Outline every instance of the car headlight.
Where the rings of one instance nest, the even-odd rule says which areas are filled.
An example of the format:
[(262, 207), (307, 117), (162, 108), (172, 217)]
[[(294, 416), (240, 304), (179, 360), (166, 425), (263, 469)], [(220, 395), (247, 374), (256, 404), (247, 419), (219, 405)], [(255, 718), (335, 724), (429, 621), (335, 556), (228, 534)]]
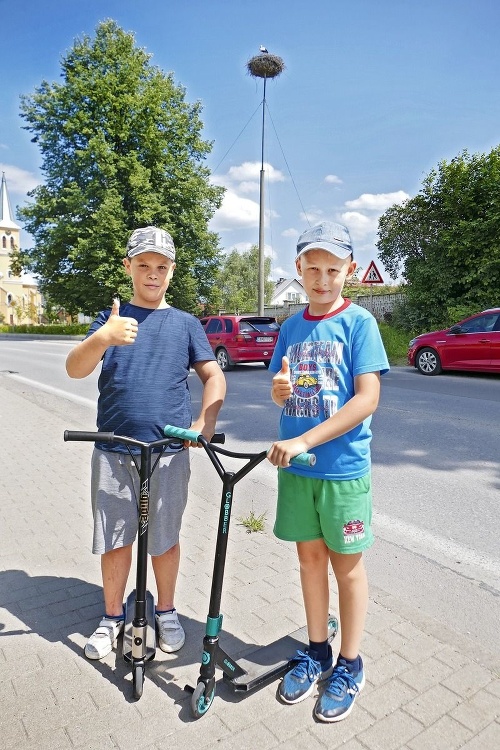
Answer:
[(414, 339), (410, 340), (409, 344), (409, 348), (413, 348), (413, 347), (415, 344), (417, 339), (415, 337)]

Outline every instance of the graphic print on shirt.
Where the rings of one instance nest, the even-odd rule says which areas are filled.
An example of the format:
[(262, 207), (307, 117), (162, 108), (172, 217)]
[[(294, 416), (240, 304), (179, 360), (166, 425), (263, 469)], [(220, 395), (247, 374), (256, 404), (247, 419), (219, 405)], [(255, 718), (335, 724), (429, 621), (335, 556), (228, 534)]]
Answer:
[(339, 375), (337, 367), (342, 361), (343, 343), (339, 342), (319, 340), (303, 342), (290, 346), (287, 351), (290, 367), (290, 377), (293, 390), (293, 394), (287, 401), (284, 408), (284, 415), (294, 417), (316, 418), (322, 414), (323, 418), (328, 418), (337, 412), (338, 405)]

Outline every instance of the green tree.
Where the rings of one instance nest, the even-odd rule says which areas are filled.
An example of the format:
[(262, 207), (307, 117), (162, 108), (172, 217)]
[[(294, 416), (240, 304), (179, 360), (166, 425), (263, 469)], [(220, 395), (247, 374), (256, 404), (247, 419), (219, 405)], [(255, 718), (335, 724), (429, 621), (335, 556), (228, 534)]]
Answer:
[(412, 322), (412, 327), (431, 327), (450, 324), (463, 315), (497, 304), (500, 284), (500, 146), (486, 154), (470, 155), (465, 151), (449, 162), (443, 161), (427, 175), (417, 196), (387, 210), (379, 220), (379, 257), (392, 278), (402, 277), (406, 283), (408, 317)]
[(186, 103), (185, 90), (150, 62), (150, 55), (136, 46), (133, 34), (122, 31), (113, 20), (107, 20), (97, 26), (94, 40), (87, 36), (77, 40), (62, 61), (62, 83), (42, 83), (31, 96), (21, 96), (21, 114), (41, 151), (44, 182), (29, 194), (34, 201), (18, 211), (27, 231), (35, 238), (35, 247), (22, 253), (23, 266), (37, 275), (42, 292), (71, 313), (81, 311), (89, 315), (109, 305), (115, 293), (127, 298), (131, 285), (121, 266), (127, 237), (134, 228), (152, 224), (171, 232), (177, 248), (177, 265), (168, 300), (187, 311), (197, 312), (199, 302), (212, 299), (220, 252), (217, 235), (208, 230), (208, 222), (222, 201), (223, 189), (209, 184), (209, 169), (203, 164), (212, 144), (202, 139), (201, 105)]
[[(258, 301), (258, 248), (255, 244), (247, 251), (240, 253), (235, 249), (230, 252), (222, 262), (218, 277), (219, 297), (217, 306), (229, 313), (249, 313), (257, 311)], [(264, 260), (264, 298), (265, 304), (269, 304), (274, 288), (274, 282), (269, 279), (271, 268), (271, 260), (267, 256)]]

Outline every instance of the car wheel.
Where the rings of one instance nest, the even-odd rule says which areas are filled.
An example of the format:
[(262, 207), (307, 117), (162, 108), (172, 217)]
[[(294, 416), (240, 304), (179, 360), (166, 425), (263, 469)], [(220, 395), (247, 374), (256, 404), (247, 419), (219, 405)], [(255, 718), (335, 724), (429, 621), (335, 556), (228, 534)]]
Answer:
[(434, 349), (426, 347), (420, 350), (417, 354), (415, 363), (418, 370), (421, 374), (430, 376), (439, 374), (442, 372), (442, 368), (440, 358), (438, 354)]
[(226, 349), (222, 348), (217, 351), (216, 355), (216, 359), (222, 371), (226, 372), (227, 371), (231, 370), (234, 366), (231, 361), (228, 354)]
[(265, 360), (264, 363), (265, 368), (268, 369), (270, 365), (270, 360)]

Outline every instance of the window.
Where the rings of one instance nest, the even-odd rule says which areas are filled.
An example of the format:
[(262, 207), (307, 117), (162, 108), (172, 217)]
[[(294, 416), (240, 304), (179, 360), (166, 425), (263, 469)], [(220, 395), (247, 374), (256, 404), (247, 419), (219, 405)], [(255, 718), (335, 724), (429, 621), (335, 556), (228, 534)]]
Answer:
[(222, 332), (222, 323), (220, 319), (216, 318), (211, 320), (210, 320), (208, 324), (205, 329), (206, 333), (218, 333)]
[(498, 316), (494, 313), (490, 314), (482, 315), (461, 325), (462, 332), (467, 333), (472, 333), (489, 332), (493, 330)]
[(12, 250), (15, 248), (14, 238), (12, 236), (10, 239), (10, 246)]
[(2, 238), (2, 248), (4, 248), (4, 250), (7, 246), (6, 236), (4, 235)]

